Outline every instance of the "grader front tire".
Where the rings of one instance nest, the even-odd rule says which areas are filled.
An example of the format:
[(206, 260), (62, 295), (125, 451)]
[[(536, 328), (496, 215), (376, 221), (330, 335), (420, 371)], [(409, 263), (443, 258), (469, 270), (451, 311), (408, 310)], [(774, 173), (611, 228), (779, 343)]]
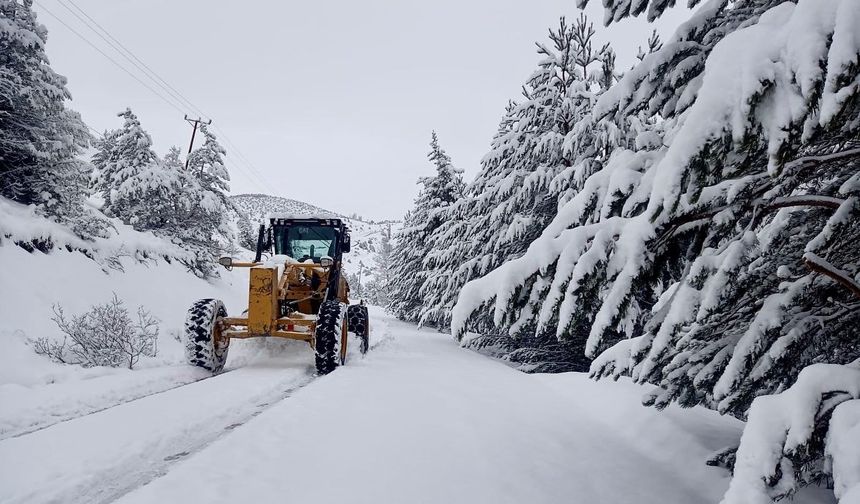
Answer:
[(222, 370), (226, 362), (229, 345), (229, 338), (219, 339), (219, 319), (226, 317), (227, 313), (223, 303), (216, 299), (201, 299), (194, 303), (188, 311), (185, 325), (184, 338), (186, 361), (191, 365), (205, 369), (215, 374)]
[(334, 300), (323, 302), (319, 310), (315, 334), (315, 358), (317, 373), (321, 375), (325, 375), (333, 371), (338, 367), (340, 359), (338, 346), (341, 338), (342, 311), (340, 302)]

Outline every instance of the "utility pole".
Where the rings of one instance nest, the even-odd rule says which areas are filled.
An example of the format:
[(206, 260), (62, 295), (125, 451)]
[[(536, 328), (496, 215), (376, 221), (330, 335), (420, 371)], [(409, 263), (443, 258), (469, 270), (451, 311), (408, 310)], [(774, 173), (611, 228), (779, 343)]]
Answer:
[(192, 119), (185, 115), (184, 118), (188, 123), (193, 125), (193, 129), (187, 155), (186, 156), (185, 169), (188, 170), (189, 156), (192, 151), (194, 139), (198, 128), (200, 124), (208, 125), (212, 123), (211, 118), (207, 121), (203, 121), (201, 116), (196, 119)]

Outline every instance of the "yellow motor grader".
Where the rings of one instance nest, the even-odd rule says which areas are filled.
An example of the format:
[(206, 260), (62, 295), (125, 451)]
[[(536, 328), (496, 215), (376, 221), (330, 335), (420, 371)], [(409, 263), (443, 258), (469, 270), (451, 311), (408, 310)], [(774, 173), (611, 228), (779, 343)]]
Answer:
[(319, 375), (327, 374), (346, 361), (349, 331), (359, 337), (361, 354), (369, 349), (369, 321), (367, 308), (363, 303), (348, 306), (349, 287), (342, 272), (342, 254), (350, 252), (350, 237), (346, 225), (339, 218), (299, 217), (271, 217), (268, 225), (260, 225), (255, 259), (251, 262), (242, 262), (223, 256), (218, 262), (226, 268), (250, 267), (249, 298), (248, 308), (239, 316), (229, 316), (223, 303), (216, 299), (200, 299), (188, 310), (184, 334), (187, 363), (216, 373), (222, 370), (226, 361), (230, 340), (236, 338), (273, 337), (307, 341), (315, 352), (316, 369)]

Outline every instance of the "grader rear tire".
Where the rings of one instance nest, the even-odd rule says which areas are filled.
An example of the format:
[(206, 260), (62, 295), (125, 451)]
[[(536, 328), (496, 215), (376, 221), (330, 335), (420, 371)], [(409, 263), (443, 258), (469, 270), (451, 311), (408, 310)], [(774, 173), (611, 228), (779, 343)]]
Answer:
[(360, 351), (363, 355), (369, 350), (369, 320), (368, 307), (361, 305), (350, 305), (347, 310), (348, 330), (360, 338)]
[(228, 316), (223, 303), (216, 299), (201, 299), (194, 303), (188, 311), (185, 325), (184, 338), (186, 361), (191, 365), (203, 368), (213, 373), (217, 373), (222, 370), (226, 362), (229, 345), (229, 339), (221, 339), (217, 337), (219, 319)]
[(341, 304), (336, 300), (331, 300), (323, 303), (319, 310), (315, 334), (315, 360), (317, 373), (322, 376), (334, 371), (338, 366), (340, 361), (339, 352), (339, 344), (341, 336), (342, 313)]

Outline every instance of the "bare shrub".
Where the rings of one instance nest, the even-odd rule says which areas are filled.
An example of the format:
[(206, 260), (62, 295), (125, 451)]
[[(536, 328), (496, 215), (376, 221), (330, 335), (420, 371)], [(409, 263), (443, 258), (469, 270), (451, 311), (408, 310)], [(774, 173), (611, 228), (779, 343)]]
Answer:
[(34, 350), (38, 354), (47, 356), (56, 362), (81, 365), (85, 367), (100, 366), (120, 367), (127, 366), (130, 370), (138, 362), (141, 356), (155, 356), (157, 352), (158, 322), (144, 307), (138, 307), (136, 323), (132, 318), (124, 304), (114, 292), (113, 298), (106, 303), (94, 306), (87, 312), (67, 319), (61, 306), (54, 305), (52, 318), (64, 335), (62, 342), (45, 337), (31, 340)]

